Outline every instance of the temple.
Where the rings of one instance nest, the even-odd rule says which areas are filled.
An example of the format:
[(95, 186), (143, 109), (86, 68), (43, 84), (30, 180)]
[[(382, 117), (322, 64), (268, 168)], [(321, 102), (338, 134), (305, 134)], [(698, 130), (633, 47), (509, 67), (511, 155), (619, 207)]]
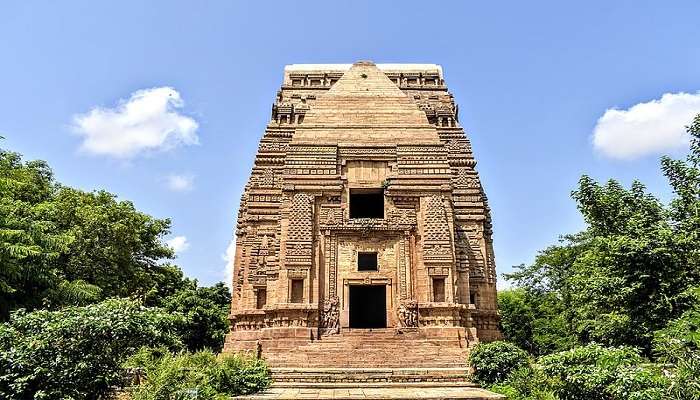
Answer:
[(378, 64), (359, 62), (352, 64), (304, 64), (287, 66), (249, 179), (241, 199), (236, 230), (231, 329), (226, 339), (225, 351), (255, 350), (274, 367), (464, 367), (469, 348), (477, 342), (499, 339), (495, 268), (490, 213), (469, 140), (459, 122), (458, 108), (445, 84), (441, 66), (430, 64)]

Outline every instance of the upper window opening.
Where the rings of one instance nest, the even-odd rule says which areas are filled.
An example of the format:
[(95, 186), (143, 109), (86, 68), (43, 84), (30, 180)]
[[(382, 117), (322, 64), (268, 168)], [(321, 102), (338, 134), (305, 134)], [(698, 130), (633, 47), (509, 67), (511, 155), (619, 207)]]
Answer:
[(384, 195), (382, 189), (354, 189), (350, 191), (350, 218), (384, 218)]
[(358, 271), (378, 271), (377, 253), (375, 252), (359, 252), (358, 255)]

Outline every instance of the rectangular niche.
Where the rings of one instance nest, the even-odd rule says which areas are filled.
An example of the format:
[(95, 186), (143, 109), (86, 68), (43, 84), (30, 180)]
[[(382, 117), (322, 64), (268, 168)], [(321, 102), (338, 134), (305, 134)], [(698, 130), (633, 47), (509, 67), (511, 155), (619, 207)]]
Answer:
[(267, 299), (267, 293), (266, 289), (257, 289), (256, 292), (256, 307), (257, 309), (261, 309), (265, 306)]
[(383, 189), (380, 188), (376, 189), (350, 189), (350, 218), (377, 218), (384, 219), (384, 193)]
[(432, 278), (433, 294), (433, 302), (445, 302), (445, 278)]
[(357, 259), (358, 260), (357, 265), (358, 271), (378, 271), (378, 256), (377, 252), (359, 252)]
[(304, 279), (292, 279), (290, 284), (291, 288), (290, 289), (290, 303), (303, 303)]

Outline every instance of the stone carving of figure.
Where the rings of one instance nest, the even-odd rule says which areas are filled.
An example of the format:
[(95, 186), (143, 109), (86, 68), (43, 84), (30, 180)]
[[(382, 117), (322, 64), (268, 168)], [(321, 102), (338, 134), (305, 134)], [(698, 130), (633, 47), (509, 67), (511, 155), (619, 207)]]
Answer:
[(413, 300), (409, 300), (400, 304), (398, 311), (399, 321), (402, 327), (413, 328), (418, 327), (418, 309), (417, 302)]
[(321, 322), (321, 326), (324, 334), (339, 334), (339, 298), (334, 296), (329, 298), (324, 301), (324, 305)]

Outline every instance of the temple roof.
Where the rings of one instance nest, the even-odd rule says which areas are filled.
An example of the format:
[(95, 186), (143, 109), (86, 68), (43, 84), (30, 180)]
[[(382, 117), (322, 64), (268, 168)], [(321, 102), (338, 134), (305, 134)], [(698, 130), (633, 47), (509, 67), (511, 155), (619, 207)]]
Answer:
[(419, 109), (416, 103), (404, 93), (372, 62), (359, 62), (352, 65), (332, 87), (313, 104), (293, 136), (292, 143), (358, 145), (389, 144), (431, 144), (440, 143), (436, 128), (429, 123), (424, 112)]
[[(392, 63), (381, 63), (376, 65), (380, 70), (386, 73), (436, 73), (443, 79), (443, 73), (442, 66), (437, 64), (432, 64), (404, 63), (400, 64)], [(350, 69), (353, 64), (291, 64), (285, 66), (285, 75), (295, 72), (325, 72), (329, 73), (338, 72), (344, 72)]]

